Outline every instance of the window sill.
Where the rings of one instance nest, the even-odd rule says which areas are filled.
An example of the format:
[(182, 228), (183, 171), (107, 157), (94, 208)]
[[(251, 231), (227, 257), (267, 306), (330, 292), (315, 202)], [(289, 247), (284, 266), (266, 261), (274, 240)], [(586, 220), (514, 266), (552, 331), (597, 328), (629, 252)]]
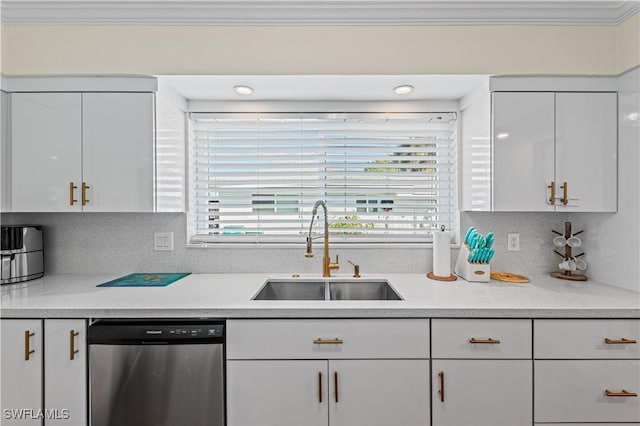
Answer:
[[(193, 243), (191, 242), (186, 244), (186, 249), (232, 249), (230, 248), (245, 249), (249, 248), (258, 249), (296, 249), (305, 250), (305, 243), (250, 243), (246, 242), (238, 243), (226, 243), (204, 242)], [(432, 249), (433, 243), (343, 243), (338, 242), (330, 244), (333, 249), (409, 249)], [(454, 243), (450, 244), (450, 248), (460, 248), (460, 243)], [(323, 244), (319, 241), (318, 246)]]

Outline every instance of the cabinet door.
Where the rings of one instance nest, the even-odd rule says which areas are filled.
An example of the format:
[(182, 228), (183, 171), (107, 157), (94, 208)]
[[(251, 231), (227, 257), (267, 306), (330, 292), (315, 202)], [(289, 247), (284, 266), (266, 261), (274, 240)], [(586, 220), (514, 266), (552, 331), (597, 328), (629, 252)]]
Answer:
[(45, 426), (52, 425), (66, 425), (81, 426), (87, 424), (87, 373), (86, 324), (84, 320), (55, 320), (45, 320), (45, 374), (44, 405), (46, 409), (51, 410), (57, 415), (45, 419)]
[[(568, 186), (568, 204), (557, 203), (557, 210), (581, 212), (615, 212), (617, 208), (617, 95), (613, 93), (556, 93), (556, 175), (558, 188), (566, 182)], [(558, 194), (562, 197), (562, 189)]]
[(640, 402), (637, 395), (640, 394), (640, 360), (544, 360), (535, 362), (535, 422), (640, 422)]
[(428, 426), (430, 421), (429, 398), (429, 360), (399, 360), (329, 360), (329, 379), (331, 391), (329, 396), (330, 404), (329, 418), (332, 426), (410, 426)]
[[(11, 210), (18, 212), (58, 212), (81, 211), (80, 202), (73, 202), (72, 199), (79, 199), (79, 187), (81, 183), (81, 121), (81, 95), (76, 93), (13, 93), (11, 97), (11, 137), (10, 150), (11, 154), (10, 189)], [(71, 182), (78, 187), (74, 190), (70, 186)]]
[(43, 365), (42, 324), (41, 320), (12, 320), (4, 319), (0, 321), (1, 333), (0, 357), (1, 363), (1, 391), (2, 425), (41, 425), (42, 421), (38, 416), (38, 412), (42, 407), (42, 371)]
[(97, 212), (153, 212), (154, 205), (154, 95), (150, 93), (84, 93), (83, 98), (83, 149), (82, 153), (83, 169), (83, 180), (89, 187), (84, 211)]
[(554, 211), (554, 207), (549, 202), (550, 190), (547, 188), (554, 179), (554, 93), (534, 93), (500, 92), (493, 94), (493, 129), (492, 133), (493, 151), (493, 211)]
[(533, 399), (532, 394), (532, 361), (518, 360), (433, 360), (432, 364), (433, 426), (465, 426), (469, 425), (480, 426), (523, 426), (532, 424)]
[(310, 360), (298, 361), (294, 360), (272, 361), (263, 360), (257, 361), (227, 361), (227, 401), (228, 413), (227, 422), (229, 426), (328, 426), (328, 400), (327, 361)]

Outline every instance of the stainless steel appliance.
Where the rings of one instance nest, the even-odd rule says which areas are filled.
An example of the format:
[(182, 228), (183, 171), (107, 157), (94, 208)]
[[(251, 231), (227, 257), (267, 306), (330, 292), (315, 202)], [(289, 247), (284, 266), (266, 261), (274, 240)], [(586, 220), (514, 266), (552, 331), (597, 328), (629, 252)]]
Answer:
[(26, 281), (42, 277), (44, 274), (44, 253), (42, 233), (42, 227), (31, 225), (0, 226), (0, 259), (1, 265), (0, 280), (0, 284), (7, 284)]
[(101, 320), (91, 325), (88, 334), (89, 353), (91, 426), (221, 426), (225, 425), (224, 320), (155, 320), (151, 321)]

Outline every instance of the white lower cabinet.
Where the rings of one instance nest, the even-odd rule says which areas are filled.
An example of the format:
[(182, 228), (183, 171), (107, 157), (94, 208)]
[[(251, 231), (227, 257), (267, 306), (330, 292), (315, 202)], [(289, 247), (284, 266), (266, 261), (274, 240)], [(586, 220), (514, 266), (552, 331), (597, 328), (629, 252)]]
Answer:
[(373, 320), (227, 320), (227, 402), (228, 426), (317, 426), (428, 426), (430, 422), (429, 367), (429, 321), (424, 319)]
[(44, 321), (45, 329), (44, 339), (45, 343), (44, 370), (44, 407), (51, 412), (45, 419), (45, 426), (63, 425), (78, 426), (87, 425), (87, 369), (86, 324), (85, 320), (48, 319)]
[(429, 425), (429, 360), (239, 360), (235, 361), (229, 360), (227, 366), (228, 424), (238, 426), (317, 426), (321, 425), (344, 426), (408, 426)]
[(42, 380), (43, 364), (43, 328), (41, 320), (3, 319), (1, 323), (1, 343), (0, 347), (1, 373), (1, 398), (2, 418), (0, 424), (8, 426), (17, 425), (42, 425), (42, 420), (37, 416), (42, 407), (42, 394), (43, 384)]
[(600, 426), (612, 423), (627, 423), (640, 424), (640, 354), (638, 348), (640, 321), (636, 319), (587, 319), (582, 320), (542, 319), (534, 321), (534, 390), (535, 407), (534, 418), (536, 423), (596, 423)]
[(432, 399), (433, 426), (523, 426), (532, 424), (533, 401), (532, 396), (532, 362), (527, 360), (432, 360)]
[(227, 389), (228, 425), (259, 426), (327, 426), (328, 382), (328, 368), (326, 360), (229, 360), (227, 364)]
[(532, 321), (524, 319), (433, 319), (431, 323), (432, 347), (432, 426), (530, 426), (533, 421), (533, 394), (531, 349)]
[(83, 426), (87, 424), (87, 405), (86, 346), (86, 320), (36, 320), (12, 319), (0, 321), (1, 325), (2, 407), (2, 425), (64, 425)]
[(429, 360), (329, 360), (329, 418), (331, 426), (410, 426), (429, 425)]
[(640, 422), (640, 360), (567, 360), (549, 361), (535, 361), (535, 422)]

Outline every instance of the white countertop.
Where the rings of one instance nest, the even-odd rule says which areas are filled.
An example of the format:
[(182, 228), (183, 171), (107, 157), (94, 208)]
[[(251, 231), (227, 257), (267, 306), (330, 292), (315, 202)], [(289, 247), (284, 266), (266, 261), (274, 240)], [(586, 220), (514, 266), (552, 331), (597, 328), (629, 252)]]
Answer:
[[(50, 275), (30, 282), (2, 286), (0, 317), (5, 318), (123, 318), (148, 317), (285, 318), (372, 317), (483, 317), (562, 318), (640, 318), (640, 294), (593, 281), (574, 282), (555, 279), (545, 275), (533, 275), (529, 284), (512, 284), (495, 281), (488, 283), (470, 283), (460, 279), (454, 282), (442, 282), (430, 280), (423, 274), (368, 275), (362, 278), (386, 278), (404, 299), (400, 301), (254, 301), (250, 300), (267, 278), (292, 278), (288, 275), (246, 274), (192, 274), (165, 287), (95, 287), (123, 275), (75, 275)], [(307, 275), (299, 279), (319, 279), (318, 275)], [(335, 278), (351, 278), (346, 274)]]

